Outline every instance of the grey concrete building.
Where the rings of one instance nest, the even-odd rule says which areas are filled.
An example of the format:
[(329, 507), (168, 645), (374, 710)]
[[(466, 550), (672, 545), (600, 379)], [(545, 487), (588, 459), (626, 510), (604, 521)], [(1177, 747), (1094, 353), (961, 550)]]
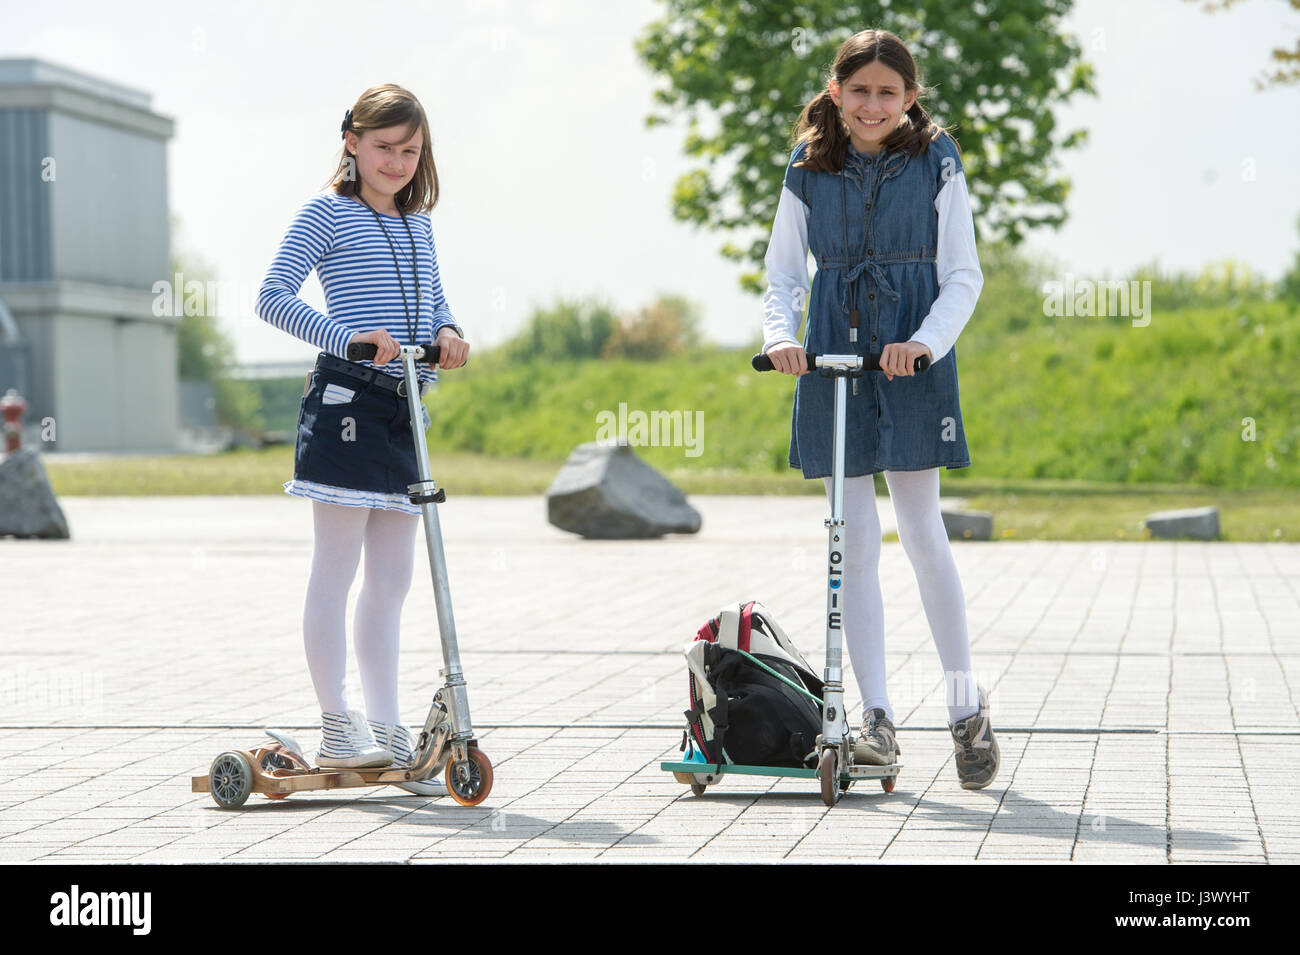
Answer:
[(171, 281), (166, 148), (175, 123), (151, 110), (151, 95), (36, 59), (0, 59), (0, 297), (14, 321), (0, 323), (0, 393), (25, 381), (28, 433), (43, 450), (76, 451), (172, 450), (176, 447), (178, 426), (177, 315), (155, 308), (155, 283)]

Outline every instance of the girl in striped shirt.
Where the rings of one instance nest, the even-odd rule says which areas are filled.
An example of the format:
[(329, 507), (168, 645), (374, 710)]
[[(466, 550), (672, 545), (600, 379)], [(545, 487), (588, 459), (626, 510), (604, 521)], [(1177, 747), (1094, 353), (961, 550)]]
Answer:
[[(365, 91), (342, 122), (343, 153), (325, 192), (310, 197), (295, 216), (266, 275), (257, 300), (257, 312), (263, 320), (321, 349), (300, 409), (293, 479), (285, 484), (286, 493), (312, 500), (315, 540), (304, 614), (304, 644), (322, 715), (321, 766), (357, 768), (410, 764), (414, 739), (398, 717), (397, 682), (400, 612), (413, 577), (415, 539), (421, 510), (407, 498), (406, 487), (418, 479), (398, 345), (437, 343), (441, 349), (439, 366), (452, 370), (465, 364), (469, 348), (443, 294), (429, 215), (439, 196), (428, 121), (418, 100), (406, 90), (388, 83)], [(366, 568), (354, 615), (354, 637), (366, 713), (349, 705), (346, 694), (346, 602), (364, 548)], [(314, 267), (325, 291), (328, 314), (319, 313), (297, 297), (304, 280)], [(373, 361), (346, 361), (347, 345), (356, 342), (372, 343), (378, 350)], [(424, 795), (446, 791), (436, 781), (405, 784)], [(420, 365), (421, 394), (437, 377), (432, 366)]]

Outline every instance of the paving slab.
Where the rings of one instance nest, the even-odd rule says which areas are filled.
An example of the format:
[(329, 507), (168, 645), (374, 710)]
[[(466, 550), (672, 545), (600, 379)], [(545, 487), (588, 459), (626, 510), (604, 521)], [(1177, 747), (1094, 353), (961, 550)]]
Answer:
[[(302, 651), (302, 605), (313, 546), (310, 504), (283, 497), (63, 498), (70, 541), (0, 541), (0, 862), (235, 860), (465, 862), (857, 861), (1259, 863), (1300, 861), (1300, 831), (1292, 807), (1300, 745), (1300, 545), (1181, 542), (953, 542), (966, 600), (974, 667), (990, 695), (1003, 763), (994, 785), (974, 793), (957, 786), (937, 658), (912, 569), (900, 544), (884, 543), (881, 560), (888, 680), (906, 766), (892, 795), (864, 781), (828, 810), (810, 780), (730, 776), (697, 798), (657, 766), (679, 754), (685, 682), (681, 648), (724, 603), (760, 598), (818, 668), (822, 657), (824, 503), (820, 498), (696, 497), (702, 531), (653, 541), (585, 541), (547, 525), (543, 498), (456, 497), (440, 508), (460, 645), (481, 746), (494, 762), (496, 782), (487, 803), (472, 809), (383, 786), (270, 800), (254, 795), (241, 811), (224, 811), (188, 785), (221, 751), (257, 744), (266, 725), (290, 729), (314, 752), (320, 719)], [(404, 720), (421, 724), (442, 665), (425, 553), (418, 546), (415, 582), (403, 608), (399, 692)], [(354, 660), (348, 684), (360, 700)], [(849, 704), (860, 706), (850, 675)]]

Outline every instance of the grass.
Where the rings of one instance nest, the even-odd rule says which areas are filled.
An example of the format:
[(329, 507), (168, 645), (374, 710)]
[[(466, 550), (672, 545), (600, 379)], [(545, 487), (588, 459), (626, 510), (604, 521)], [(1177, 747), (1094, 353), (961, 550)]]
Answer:
[[(942, 472), (943, 493), (964, 498), (972, 509), (993, 511), (995, 538), (1018, 540), (1143, 540), (1148, 536), (1140, 526), (1144, 517), (1154, 511), (1209, 505), (1219, 506), (1222, 539), (1234, 541), (1300, 541), (1300, 495), (1285, 489), (1238, 490), (1171, 484), (1136, 485), (1074, 480), (979, 478), (950, 479), (955, 472)], [(55, 456), (42, 459), (58, 496), (115, 496), (279, 494), (292, 472), (292, 447), (280, 446), (203, 456), (192, 455), (134, 456), (61, 461)], [(431, 461), (435, 478), (453, 495), (536, 495), (544, 492), (563, 462), (549, 459), (496, 457), (462, 452), (436, 454)], [(805, 481), (793, 470), (781, 473), (669, 468), (666, 475), (687, 494), (823, 495), (821, 481)], [(883, 478), (877, 476), (878, 495), (887, 494)]]
[[(974, 467), (942, 472), (942, 492), (992, 513), (998, 539), (1143, 540), (1142, 518), (1157, 510), (1217, 505), (1223, 540), (1300, 541), (1300, 418), (1295, 413), (1295, 382), (1300, 374), (1300, 307), (1293, 301), (1215, 292), (1209, 285), (1156, 283), (1142, 325), (1123, 317), (1049, 316), (1039, 289), (1043, 276), (992, 256), (977, 311), (958, 342), (962, 415)], [(806, 481), (787, 465), (793, 380), (749, 370), (749, 350), (703, 346), (655, 361), (583, 358), (510, 360), (503, 349), (478, 353), (468, 366), (445, 375), (429, 402), (434, 475), (450, 494), (541, 495), (575, 445), (609, 435), (609, 421), (621, 415), (631, 431), (635, 415), (678, 416), (664, 447), (639, 446), (636, 453), (689, 494), (823, 495), (822, 481)], [(58, 495), (278, 494), (292, 471), (292, 447), (280, 446), (218, 455), (44, 459)], [(263, 382), (259, 399), (269, 427), (293, 434), (302, 381)]]
[[(1194, 308), (1155, 314), (1148, 327), (1134, 327), (1129, 319), (1028, 317), (1015, 324), (978, 311), (958, 343), (962, 416), (976, 472), (950, 472), (954, 486), (974, 477), (1078, 479), (1111, 484), (1186, 483), (1231, 488), (1286, 488), (1300, 485), (1300, 420), (1294, 413), (1294, 383), (1300, 368), (1300, 312), (1288, 304), (1254, 302), (1236, 307)], [(659, 470), (786, 475), (793, 380), (753, 374), (746, 351), (701, 348), (692, 353), (652, 362), (583, 359), (510, 365), (489, 354), (446, 377), (430, 402), (433, 446), (514, 458), (562, 459), (577, 443), (594, 440), (621, 406), (630, 413), (681, 412), (695, 430), (667, 447), (640, 446), (642, 456)]]
[(1300, 507), (1293, 492), (1275, 490), (1243, 491), (1208, 489), (1156, 492), (1117, 488), (1113, 493), (1054, 491), (1037, 491), (997, 494), (982, 494), (967, 498), (969, 508), (994, 512), (994, 536), (999, 539), (1028, 540), (1150, 540), (1150, 533), (1143, 527), (1144, 518), (1155, 511), (1214, 505), (1219, 508), (1221, 539), (1235, 541), (1300, 541)]
[[(126, 456), (64, 462), (47, 456), (43, 459), (56, 495), (119, 496), (247, 495), (284, 493), (282, 486), (293, 474), (293, 447), (285, 445), (252, 450), (244, 449), (209, 455)], [(544, 492), (559, 465), (539, 460), (516, 460), (457, 452), (432, 456), (431, 465), (435, 479), (451, 492), (499, 495), (530, 495)]]

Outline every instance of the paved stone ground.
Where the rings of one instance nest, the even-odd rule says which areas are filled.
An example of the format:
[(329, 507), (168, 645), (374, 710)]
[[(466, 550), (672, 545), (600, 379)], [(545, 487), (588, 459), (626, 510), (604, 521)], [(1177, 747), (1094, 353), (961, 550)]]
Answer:
[[(763, 600), (820, 666), (824, 503), (819, 498), (698, 498), (705, 524), (699, 535), (648, 542), (584, 542), (547, 526), (542, 499), (453, 498), (441, 510), (463, 657), (482, 746), (496, 766), (496, 785), (484, 806), (470, 809), (384, 787), (269, 801), (255, 794), (241, 812), (224, 812), (188, 785), (224, 749), (254, 745), (266, 725), (287, 727), (314, 748), (319, 716), (301, 650), (301, 612), (311, 547), (310, 504), (285, 497), (63, 500), (75, 539), (69, 542), (0, 541), (0, 861), (323, 860), (766, 860), (1242, 862), (1300, 862), (1300, 826), (1288, 804), (1300, 751), (1300, 546), (1281, 544), (963, 542), (953, 545), (966, 593), (975, 666), (991, 695), (1004, 763), (994, 786), (976, 793), (957, 787), (939, 671), (911, 568), (899, 543), (884, 544), (882, 574), (891, 690), (906, 767), (892, 796), (860, 783), (833, 810), (823, 807), (810, 780), (732, 777), (696, 799), (657, 764), (677, 755), (686, 684), (680, 648), (721, 604), (751, 596)], [(423, 547), (404, 614), (401, 690), (405, 720), (421, 723), (441, 665)]]

